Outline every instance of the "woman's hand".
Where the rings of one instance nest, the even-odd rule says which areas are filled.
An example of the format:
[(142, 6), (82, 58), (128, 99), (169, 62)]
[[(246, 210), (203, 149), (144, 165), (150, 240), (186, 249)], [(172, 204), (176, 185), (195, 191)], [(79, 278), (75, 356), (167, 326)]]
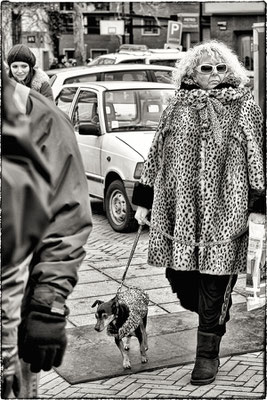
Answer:
[(249, 215), (248, 222), (252, 222), (256, 224), (265, 224), (265, 214), (256, 213), (252, 213)]
[(145, 223), (145, 221), (144, 220), (149, 212), (150, 211), (146, 208), (139, 206), (138, 206), (135, 214), (135, 218), (139, 224), (140, 225), (144, 225)]

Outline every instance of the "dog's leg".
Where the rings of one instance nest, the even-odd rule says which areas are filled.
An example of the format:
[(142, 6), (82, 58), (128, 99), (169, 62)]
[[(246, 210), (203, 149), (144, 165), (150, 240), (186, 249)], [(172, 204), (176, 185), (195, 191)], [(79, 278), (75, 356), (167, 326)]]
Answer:
[(131, 365), (128, 353), (124, 348), (124, 345), (122, 340), (115, 338), (115, 342), (120, 351), (122, 355), (123, 361), (123, 365), (124, 369), (131, 369)]
[(142, 320), (140, 324), (138, 327), (135, 331), (136, 336), (139, 342), (140, 348), (141, 358), (141, 362), (143, 363), (147, 363), (148, 361), (146, 354), (145, 340), (146, 334), (145, 328)]
[(148, 348), (147, 335), (146, 329), (147, 321), (147, 313), (143, 319), (143, 329), (144, 327), (143, 331), (144, 343), (145, 349), (147, 352)]
[(124, 349), (127, 351), (129, 351), (130, 347), (131, 336), (130, 335), (126, 337), (126, 342), (124, 346)]

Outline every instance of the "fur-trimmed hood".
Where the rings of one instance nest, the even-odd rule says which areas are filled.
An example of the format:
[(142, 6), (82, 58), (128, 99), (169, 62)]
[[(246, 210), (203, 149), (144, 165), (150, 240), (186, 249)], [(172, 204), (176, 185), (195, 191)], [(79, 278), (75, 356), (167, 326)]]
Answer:
[(39, 92), (44, 82), (50, 83), (49, 82), (49, 78), (47, 74), (44, 71), (37, 67), (35, 67), (34, 70), (34, 74), (33, 78), (31, 82), (31, 88)]

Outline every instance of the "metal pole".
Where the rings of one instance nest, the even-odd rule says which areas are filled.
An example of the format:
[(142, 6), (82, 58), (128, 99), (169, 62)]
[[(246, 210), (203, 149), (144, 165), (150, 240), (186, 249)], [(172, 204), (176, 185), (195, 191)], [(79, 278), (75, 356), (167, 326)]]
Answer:
[(129, 43), (132, 44), (134, 43), (133, 32), (133, 3), (131, 2), (129, 2), (129, 19), (130, 17), (129, 26)]
[(201, 1), (199, 4), (199, 41), (201, 42), (203, 39), (202, 24), (202, 12), (203, 14), (202, 6), (203, 6)]
[[(122, 4), (122, 19), (125, 23), (125, 5), (123, 1)], [(124, 34), (122, 36), (122, 44), (125, 44), (125, 26), (124, 28)]]

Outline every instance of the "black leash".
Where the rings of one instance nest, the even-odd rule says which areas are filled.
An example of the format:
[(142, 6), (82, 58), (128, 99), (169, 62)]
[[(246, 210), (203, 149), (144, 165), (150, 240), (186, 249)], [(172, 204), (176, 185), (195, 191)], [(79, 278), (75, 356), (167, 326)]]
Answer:
[(139, 226), (134, 242), (128, 259), (125, 271), (124, 272), (120, 285), (117, 291), (117, 296), (120, 291), (122, 287), (124, 281), (128, 270), (134, 254), (136, 247), (140, 237), (142, 231), (143, 225), (139, 225)]

